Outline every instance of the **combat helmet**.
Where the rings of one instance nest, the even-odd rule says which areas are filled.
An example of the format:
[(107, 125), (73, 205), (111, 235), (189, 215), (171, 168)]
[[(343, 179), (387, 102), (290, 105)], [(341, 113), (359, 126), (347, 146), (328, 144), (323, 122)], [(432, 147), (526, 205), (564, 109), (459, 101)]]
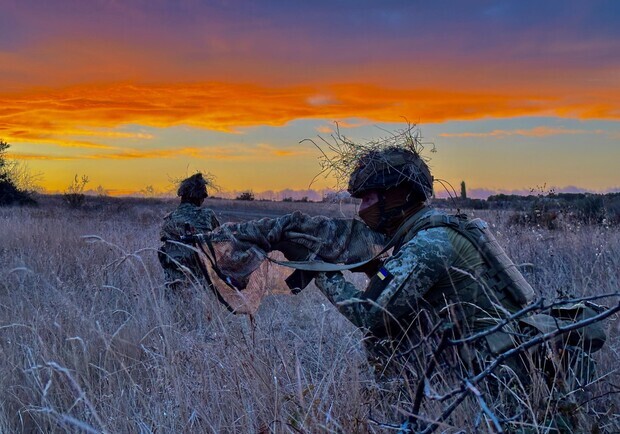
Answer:
[(207, 197), (208, 197), (207, 187), (208, 181), (204, 179), (202, 173), (197, 173), (180, 182), (177, 194), (184, 201), (194, 202), (195, 201), (201, 201)]
[(391, 147), (386, 149), (369, 151), (359, 159), (356, 167), (349, 178), (348, 191), (352, 197), (360, 198), (367, 192), (371, 190), (387, 190), (402, 185), (409, 185), (421, 200), (432, 198), (433, 184), (433, 178), (426, 163), (416, 151), (399, 147)]

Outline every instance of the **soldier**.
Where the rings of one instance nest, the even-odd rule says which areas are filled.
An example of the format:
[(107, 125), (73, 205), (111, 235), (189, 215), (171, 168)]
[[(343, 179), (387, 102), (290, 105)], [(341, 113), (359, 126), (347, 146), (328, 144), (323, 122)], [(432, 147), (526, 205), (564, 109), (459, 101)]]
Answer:
[[(394, 146), (368, 152), (360, 158), (349, 180), (349, 194), (362, 200), (358, 214), (367, 227), (358, 220), (308, 216), (298, 212), (275, 219), (264, 219), (226, 226), (214, 232), (210, 238), (220, 255), (220, 272), (243, 287), (269, 251), (280, 250), (290, 262), (278, 262), (301, 271), (295, 279), (287, 278), (290, 288), (303, 288), (313, 275), (316, 285), (349, 320), (364, 331), (368, 357), (382, 385), (396, 385), (392, 389), (409, 401), (398, 405), (416, 416), (425, 413), (431, 420), (442, 415), (450, 399), (458, 404), (457, 395), (473, 394), (477, 399), (481, 416), (498, 430), (525, 424), (568, 432), (575, 426), (576, 406), (564, 399), (592, 379), (593, 366), (588, 353), (601, 348), (605, 340), (604, 331), (593, 324), (557, 339), (540, 338), (541, 334), (560, 332), (557, 328), (597, 314), (587, 302), (534, 314), (538, 305), (528, 306), (534, 297), (534, 291), (502, 249), (484, 221), (436, 211), (426, 203), (432, 194), (433, 178), (424, 160), (412, 148)], [(366, 290), (359, 290), (338, 271), (352, 268), (367, 273), (371, 278)], [(372, 258), (362, 262), (379, 243), (384, 244), (386, 239), (393, 255), (382, 261)], [(420, 428), (414, 417), (405, 432)], [(474, 425), (471, 412), (464, 417)], [(528, 351), (518, 346), (532, 344)]]
[(181, 199), (181, 203), (175, 210), (164, 217), (164, 222), (160, 233), (163, 243), (158, 255), (165, 274), (168, 299), (176, 304), (181, 300), (181, 306), (175, 306), (176, 310), (183, 310), (186, 304), (191, 302), (197, 291), (204, 292), (204, 285), (210, 285), (200, 268), (200, 264), (194, 250), (172, 242), (180, 242), (181, 237), (198, 233), (208, 233), (221, 225), (212, 210), (200, 207), (208, 196), (207, 186), (208, 182), (201, 173), (196, 173), (180, 183), (177, 194)]
[[(366, 290), (360, 290), (344, 278), (341, 272), (320, 272), (315, 279), (315, 284), (347, 318), (366, 333), (365, 342), (370, 362), (382, 380), (405, 379), (414, 385), (427, 381), (431, 389), (450, 389), (484, 370), (495, 357), (516, 345), (519, 332), (511, 325), (478, 339), (459, 345), (441, 347), (442, 341), (463, 339), (490, 328), (526, 306), (534, 298), (533, 290), (503, 251), (482, 220), (448, 215), (426, 205), (432, 194), (433, 179), (426, 163), (417, 153), (409, 149), (393, 147), (369, 152), (360, 159), (349, 180), (348, 191), (354, 198), (360, 198), (359, 217), (372, 229), (386, 235), (395, 246), (392, 255), (373, 270), (364, 269), (371, 278)], [(495, 384), (488, 386), (496, 392), (486, 398), (494, 403), (490, 411), (498, 421), (522, 421), (531, 412), (515, 408), (514, 403), (502, 406), (501, 401), (515, 389), (526, 390), (531, 379), (525, 358), (518, 355), (507, 360), (490, 377), (495, 377)], [(419, 404), (410, 396), (415, 413), (419, 410)], [(497, 393), (500, 386), (512, 389), (505, 393)], [(410, 419), (409, 430), (417, 419)]]

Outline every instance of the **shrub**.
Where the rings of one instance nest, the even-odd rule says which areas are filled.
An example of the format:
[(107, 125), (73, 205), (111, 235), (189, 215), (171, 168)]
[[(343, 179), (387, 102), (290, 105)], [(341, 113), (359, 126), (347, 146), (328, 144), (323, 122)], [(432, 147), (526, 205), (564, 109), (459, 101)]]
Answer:
[(101, 185), (100, 185), (96, 188), (95, 192), (96, 191), (98, 197), (105, 197), (109, 196), (109, 191), (106, 189)]
[(22, 205), (34, 204), (36, 203), (28, 193), (20, 190), (16, 187), (10, 179), (0, 179), (0, 206), (7, 205), (15, 204)]
[(584, 197), (574, 202), (571, 207), (583, 223), (597, 223), (603, 219), (605, 213), (603, 195), (588, 194)]
[(76, 174), (73, 181), (68, 187), (63, 196), (63, 200), (69, 207), (74, 208), (79, 208), (83, 206), (85, 201), (85, 196), (84, 191), (86, 184), (90, 181), (86, 175), (82, 175), (81, 178)]
[(614, 193), (606, 195), (605, 207), (605, 211), (606, 217), (609, 223), (620, 224), (620, 193)]
[(253, 192), (251, 191), (246, 191), (241, 193), (234, 199), (236, 200), (251, 201), (255, 200), (255, 197)]
[(6, 205), (17, 204), (21, 205), (28, 204), (34, 204), (36, 203), (29, 193), (26, 191), (19, 189), (11, 175), (12, 174), (11, 167), (7, 162), (6, 157), (6, 152), (10, 146), (8, 143), (0, 139), (0, 205)]
[(156, 196), (157, 194), (157, 192), (155, 188), (151, 185), (147, 185), (146, 187), (141, 190), (140, 189), (140, 194), (145, 197), (152, 198)]

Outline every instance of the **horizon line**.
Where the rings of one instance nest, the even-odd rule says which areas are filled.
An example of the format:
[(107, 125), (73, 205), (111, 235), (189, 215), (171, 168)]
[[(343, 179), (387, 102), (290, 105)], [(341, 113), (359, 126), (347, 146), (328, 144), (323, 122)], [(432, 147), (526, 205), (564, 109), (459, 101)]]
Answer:
[[(209, 195), (208, 199), (235, 200), (241, 193), (250, 192), (254, 195), (255, 200), (264, 201), (292, 201), (323, 202), (329, 195), (333, 195), (335, 199), (347, 199), (351, 196), (344, 190), (339, 190), (332, 188), (322, 189), (290, 189), (255, 191), (251, 189), (229, 190), (222, 190), (216, 191)], [(492, 196), (504, 194), (524, 197), (541, 195), (546, 196), (554, 194), (593, 194), (600, 195), (620, 193), (620, 187), (610, 187), (600, 190), (588, 189), (576, 186), (554, 187), (538, 186), (534, 188), (511, 189), (473, 188), (467, 190), (467, 199), (485, 200)], [(84, 191), (85, 195), (91, 197), (140, 198), (173, 199), (179, 198), (173, 190), (161, 191), (150, 191), (138, 190), (126, 191), (111, 189), (89, 189)], [(434, 199), (448, 199), (453, 198), (460, 199), (459, 194), (450, 194), (445, 190), (436, 194)], [(34, 192), (45, 196), (64, 195), (64, 191), (48, 191), (44, 189)]]

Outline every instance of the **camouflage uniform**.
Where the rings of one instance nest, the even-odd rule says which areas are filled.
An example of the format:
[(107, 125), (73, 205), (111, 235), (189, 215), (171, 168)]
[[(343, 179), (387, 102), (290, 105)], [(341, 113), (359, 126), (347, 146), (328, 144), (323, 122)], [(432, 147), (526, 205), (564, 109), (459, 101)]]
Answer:
[[(207, 233), (220, 226), (219, 221), (212, 210), (199, 207), (190, 203), (182, 203), (175, 210), (164, 217), (164, 223), (160, 233), (162, 240), (180, 241), (181, 237), (195, 233)], [(179, 245), (164, 241), (159, 258), (165, 274), (168, 285), (173, 285), (177, 283), (186, 282), (190, 274), (197, 277), (202, 276), (194, 251)]]
[(181, 245), (165, 241), (166, 240), (180, 241), (181, 237), (195, 233), (206, 233), (218, 227), (219, 223), (213, 211), (203, 208), (191, 203), (184, 202), (179, 205), (177, 209), (165, 216), (161, 234), (163, 244), (158, 255), (166, 277), (166, 287), (165, 296), (172, 311), (174, 320), (182, 330), (190, 330), (195, 328), (205, 320), (207, 312), (204, 310), (205, 296), (211, 282), (201, 271), (197, 254), (192, 250)]
[[(475, 246), (457, 232), (448, 227), (436, 227), (416, 233), (405, 234), (397, 243), (392, 256), (386, 260), (380, 270), (372, 278), (366, 291), (359, 290), (345, 280), (341, 273), (320, 273), (314, 282), (348, 319), (366, 331), (374, 339), (391, 341), (390, 352), (402, 352), (408, 344), (416, 344), (415, 335), (443, 318), (457, 326), (455, 333), (465, 336), (493, 325), (506, 316), (521, 309), (523, 305), (508, 296), (491, 292), (479, 276), (484, 272), (487, 266)], [(498, 345), (510, 345), (511, 339), (506, 333), (489, 336), (492, 345), (499, 351)], [(436, 210), (425, 206), (411, 218), (415, 221), (442, 214)], [(420, 312), (425, 312), (423, 322), (412, 328), (412, 321), (421, 320)], [(402, 348), (393, 347), (396, 341)]]
[[(436, 227), (406, 234), (397, 243), (392, 255), (371, 279), (366, 290), (360, 290), (345, 280), (341, 272), (319, 273), (315, 280), (316, 285), (347, 318), (366, 333), (365, 344), (370, 364), (374, 369), (381, 388), (393, 390), (395, 385), (401, 399), (412, 399), (408, 391), (419, 382), (432, 359), (438, 364), (429, 380), (429, 387), (439, 394), (455, 387), (465, 378), (471, 378), (480, 372), (500, 354), (514, 347), (524, 335), (518, 324), (510, 324), (501, 330), (465, 345), (449, 347), (436, 352), (444, 332), (451, 339), (464, 338), (493, 326), (509, 315), (525, 307), (524, 301), (505, 293), (492, 290), (484, 276), (489, 267), (476, 247), (461, 234), (449, 227)], [(516, 396), (526, 396), (537, 374), (542, 384), (549, 378), (540, 373), (550, 368), (543, 351), (539, 348), (526, 355), (516, 355), (500, 365), (484, 384), (478, 385), (493, 413), (501, 420), (511, 420), (519, 424), (541, 424), (562, 432), (570, 432), (577, 423), (573, 415), (574, 406), (565, 407), (566, 414), (557, 413), (568, 402), (558, 399), (552, 412), (544, 405), (545, 413), (529, 420), (530, 412)], [(440, 211), (424, 207), (410, 218), (415, 221), (443, 215)], [(557, 384), (549, 387), (560, 395)], [(560, 364), (567, 365), (576, 362), (563, 360)], [(536, 335), (539, 331), (531, 329), (531, 336)], [(539, 367), (532, 370), (532, 363)]]

